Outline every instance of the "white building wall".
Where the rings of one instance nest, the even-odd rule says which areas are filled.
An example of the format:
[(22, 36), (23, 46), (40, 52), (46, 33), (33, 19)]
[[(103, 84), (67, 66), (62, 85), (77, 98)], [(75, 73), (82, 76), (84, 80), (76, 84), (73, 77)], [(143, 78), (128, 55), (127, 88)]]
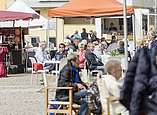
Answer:
[[(138, 7), (143, 8), (150, 8), (155, 7), (155, 0), (125, 0), (127, 1), (127, 5), (130, 6)], [(117, 0), (118, 2), (123, 3), (123, 0)]]

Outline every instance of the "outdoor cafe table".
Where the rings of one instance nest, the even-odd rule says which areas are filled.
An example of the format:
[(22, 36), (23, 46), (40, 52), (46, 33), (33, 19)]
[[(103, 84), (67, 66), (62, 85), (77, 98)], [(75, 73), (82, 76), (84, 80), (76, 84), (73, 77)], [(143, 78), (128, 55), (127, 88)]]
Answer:
[(54, 60), (47, 60), (49, 61), (44, 61), (44, 64), (55, 64), (55, 70), (52, 70), (51, 72), (56, 74), (56, 77), (58, 73), (59, 75), (59, 67), (60, 61)]

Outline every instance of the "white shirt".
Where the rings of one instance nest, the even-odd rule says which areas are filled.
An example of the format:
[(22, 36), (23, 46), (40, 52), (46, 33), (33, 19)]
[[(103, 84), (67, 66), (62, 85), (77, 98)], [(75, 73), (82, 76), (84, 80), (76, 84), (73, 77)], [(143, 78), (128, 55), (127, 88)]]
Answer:
[[(106, 85), (103, 86), (106, 86), (102, 89), (101, 87), (101, 91), (103, 90), (107, 90), (105, 94), (106, 94), (106, 96), (104, 94), (103, 97), (100, 99), (104, 100), (106, 98), (104, 97), (108, 97), (108, 95), (113, 96), (117, 98), (121, 97), (120, 96), (120, 91), (124, 80), (123, 77), (121, 79), (117, 80), (111, 75), (106, 75), (102, 76), (102, 77), (100, 81)], [(119, 101), (113, 101), (115, 102), (111, 103), (111, 115), (116, 115), (121, 113), (123, 115), (128, 115), (128, 112), (124, 106), (119, 103)], [(104, 105), (104, 109), (107, 110), (107, 109)], [(101, 94), (100, 92), (100, 96), (101, 98)]]
[(48, 55), (46, 51), (43, 51), (41, 47), (38, 47), (36, 51), (35, 56), (37, 60), (37, 62), (42, 63), (45, 61), (48, 61), (49, 60)]

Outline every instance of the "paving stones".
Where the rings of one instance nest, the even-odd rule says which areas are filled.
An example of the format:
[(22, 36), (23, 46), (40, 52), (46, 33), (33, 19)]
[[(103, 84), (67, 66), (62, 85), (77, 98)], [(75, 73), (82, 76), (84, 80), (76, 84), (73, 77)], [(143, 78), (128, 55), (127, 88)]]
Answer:
[[(44, 93), (42, 89), (43, 87), (44, 86), (40, 85), (40, 81), (41, 77), (33, 77), (34, 84), (32, 86), (30, 83), (30, 78), (31, 78), (29, 74), (21, 74), (19, 75), (15, 75), (12, 77), (4, 78), (0, 79), (0, 115), (44, 115)], [(54, 77), (53, 79), (54, 76), (48, 76), (48, 83), (52, 85), (52, 86), (55, 85), (56, 81)], [(54, 96), (53, 94), (50, 96)]]

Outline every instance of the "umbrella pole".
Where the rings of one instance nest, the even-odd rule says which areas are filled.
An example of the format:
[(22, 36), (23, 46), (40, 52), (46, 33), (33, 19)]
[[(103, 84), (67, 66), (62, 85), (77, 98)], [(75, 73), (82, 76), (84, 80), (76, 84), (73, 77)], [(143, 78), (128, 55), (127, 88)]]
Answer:
[(135, 28), (135, 14), (133, 14), (132, 17), (132, 21), (133, 33), (133, 37), (134, 49), (136, 52), (136, 41)]
[(123, 0), (123, 14), (124, 28), (124, 33), (125, 47), (125, 66), (127, 71), (128, 65), (128, 47), (127, 34), (127, 15), (126, 17), (127, 13), (127, 9), (126, 0)]

